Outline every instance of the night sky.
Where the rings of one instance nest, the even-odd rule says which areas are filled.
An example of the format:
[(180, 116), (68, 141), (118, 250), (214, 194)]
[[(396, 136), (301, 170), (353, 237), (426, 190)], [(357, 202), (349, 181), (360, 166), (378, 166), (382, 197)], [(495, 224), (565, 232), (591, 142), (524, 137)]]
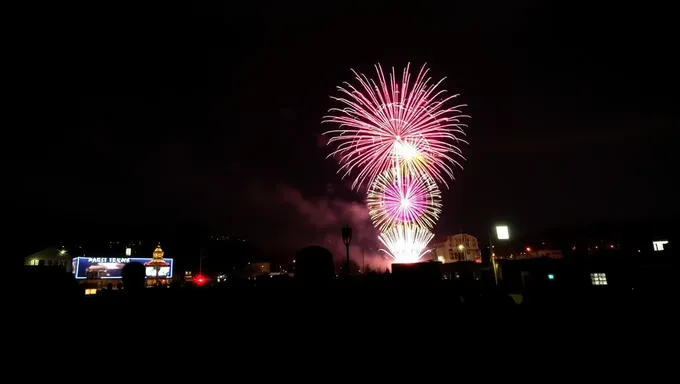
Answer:
[(33, 44), (27, 48), (27, 113), (20, 130), (27, 152), (14, 164), (21, 179), (15, 224), (27, 238), (85, 235), (96, 232), (162, 230), (184, 225), (196, 225), (212, 233), (244, 236), (269, 248), (296, 249), (309, 243), (339, 242), (339, 229), (346, 221), (358, 229), (358, 241), (370, 246), (375, 240), (362, 199), (335, 172), (337, 166), (320, 140), (322, 115), (335, 103), (328, 97), (342, 81), (351, 80), (350, 67), (373, 76), (373, 64), (400, 69), (408, 62), (417, 67), (427, 62), (435, 78), (448, 77), (442, 85), (468, 104), (469, 122), (465, 167), (444, 194), (444, 212), (435, 232), (440, 236), (463, 230), (478, 235), (497, 220), (507, 220), (519, 232), (611, 222), (668, 218), (677, 214), (674, 155), (678, 118), (677, 36), (669, 10), (611, 7), (596, 9), (569, 2), (571, 7), (550, 7), (531, 2), (464, 3), (419, 1), (367, 7), (349, 2), (268, 6), (258, 3), (225, 3), (191, 8), (187, 4), (156, 7), (92, 4), (88, 8), (44, 10), (31, 19)]

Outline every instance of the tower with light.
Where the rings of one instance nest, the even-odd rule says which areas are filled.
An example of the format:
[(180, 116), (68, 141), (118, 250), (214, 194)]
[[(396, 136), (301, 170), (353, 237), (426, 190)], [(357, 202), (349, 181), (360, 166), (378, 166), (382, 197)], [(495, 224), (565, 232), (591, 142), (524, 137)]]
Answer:
[(165, 267), (169, 267), (171, 265), (164, 260), (164, 252), (161, 247), (159, 243), (153, 252), (152, 259), (144, 264), (146, 268), (152, 268), (155, 273), (155, 280), (156, 284), (158, 283), (159, 275), (160, 270)]

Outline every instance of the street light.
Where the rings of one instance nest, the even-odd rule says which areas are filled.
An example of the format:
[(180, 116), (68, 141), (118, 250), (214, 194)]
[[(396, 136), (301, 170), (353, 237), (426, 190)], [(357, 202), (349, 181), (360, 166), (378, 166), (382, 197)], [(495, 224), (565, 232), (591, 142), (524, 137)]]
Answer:
[(496, 227), (497, 238), (500, 240), (509, 240), (510, 236), (509, 235), (509, 231), (508, 226), (504, 225), (500, 225)]
[(458, 261), (465, 261), (465, 255), (464, 250), (465, 248), (463, 244), (459, 244), (457, 248), (458, 248), (457, 257)]
[(203, 253), (203, 248), (200, 248), (199, 251), (199, 275), (202, 275), (202, 270), (203, 260), (205, 257)]
[[(510, 238), (509, 230), (507, 225), (495, 225), (496, 234), (496, 238), (500, 241), (505, 240), (509, 240)], [(497, 286), (498, 283), (498, 266), (495, 259), (495, 255), (494, 248), (492, 240), (493, 236), (491, 236), (490, 241), (490, 253), (492, 265), (494, 272), (495, 282)]]
[(343, 242), (345, 244), (346, 248), (346, 273), (349, 278), (350, 275), (349, 269), (350, 267), (349, 248), (352, 238), (352, 229), (347, 225), (345, 225), (341, 230)]

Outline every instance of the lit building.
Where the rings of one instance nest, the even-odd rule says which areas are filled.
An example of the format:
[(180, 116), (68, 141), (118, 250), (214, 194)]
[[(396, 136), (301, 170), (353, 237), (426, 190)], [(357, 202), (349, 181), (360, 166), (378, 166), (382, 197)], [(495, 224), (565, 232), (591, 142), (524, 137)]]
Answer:
[(608, 285), (606, 273), (590, 273), (591, 281), (592, 285), (597, 286), (604, 285)]
[[(168, 274), (171, 278), (172, 275), (170, 271), (170, 263), (164, 260), (164, 252), (159, 244), (158, 244), (152, 255), (152, 259), (144, 263), (144, 265), (146, 268), (146, 276), (152, 276), (155, 278), (152, 284), (161, 284), (166, 285), (170, 283), (168, 279)], [(151, 282), (148, 278), (146, 282)]]
[(83, 281), (88, 288), (95, 289), (101, 289), (110, 285), (117, 287), (122, 277), (122, 271), (126, 264), (131, 263), (139, 263), (145, 266), (146, 283), (148, 287), (156, 284), (169, 285), (173, 278), (173, 272), (174, 262), (172, 258), (165, 258), (163, 251), (159, 244), (154, 251), (151, 258), (129, 257), (121, 255), (101, 257), (97, 256), (87, 256), (73, 258), (73, 272), (75, 279)]
[(256, 277), (264, 275), (270, 275), (270, 262), (257, 262), (248, 264), (247, 273), (249, 277)]
[(477, 238), (469, 234), (461, 233), (462, 234), (451, 235), (447, 236), (446, 241), (435, 243), (433, 250), (437, 261), (444, 263), (448, 263), (462, 261), (481, 262), (481, 249), (480, 251)]
[(72, 272), (72, 267), (71, 258), (65, 249), (59, 249), (55, 247), (49, 247), (47, 248), (28, 256), (25, 259), (24, 265), (29, 266), (36, 266), (57, 267), (62, 268), (67, 272)]
[(542, 258), (559, 259), (563, 259), (563, 254), (561, 250), (557, 249), (535, 249), (528, 247), (523, 251), (518, 254), (512, 255), (511, 259), (519, 260), (530, 259)]
[(653, 247), (654, 251), (658, 252), (659, 251), (664, 251), (668, 246), (668, 240), (661, 240), (659, 241), (653, 241)]

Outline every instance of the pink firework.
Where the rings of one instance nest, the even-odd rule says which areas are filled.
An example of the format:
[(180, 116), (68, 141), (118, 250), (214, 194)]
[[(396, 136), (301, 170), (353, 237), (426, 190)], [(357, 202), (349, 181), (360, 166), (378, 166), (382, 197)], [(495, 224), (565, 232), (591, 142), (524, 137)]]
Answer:
[(412, 83), (408, 65), (403, 71), (401, 82), (397, 82), (393, 68), (387, 80), (379, 63), (376, 68), (378, 78), (377, 82), (353, 71), (359, 87), (346, 83), (338, 89), (343, 96), (331, 98), (342, 103), (345, 107), (328, 110), (331, 115), (324, 117), (323, 122), (337, 124), (338, 128), (324, 133), (331, 136), (328, 142), (337, 144), (336, 149), (329, 155), (337, 158), (341, 166), (338, 171), (345, 177), (353, 172), (357, 173), (351, 189), (359, 188), (365, 183), (370, 186), (380, 174), (394, 167), (405, 167), (412, 174), (427, 174), (433, 179), (446, 185), (445, 175), (453, 179), (453, 166), (462, 167), (458, 160), (463, 158), (459, 143), (468, 143), (463, 140), (465, 124), (460, 121), (469, 116), (462, 114), (460, 110), (465, 104), (448, 107), (448, 103), (458, 95), (445, 96), (446, 91), (437, 88), (444, 79), (432, 84), (425, 65)]
[(399, 176), (396, 170), (389, 170), (378, 176), (369, 189), (367, 203), (370, 215), (376, 227), (383, 231), (397, 224), (406, 223), (413, 223), (425, 228), (432, 228), (435, 224), (441, 211), (441, 196), (439, 188), (431, 177), (426, 174), (417, 174), (405, 173)]

